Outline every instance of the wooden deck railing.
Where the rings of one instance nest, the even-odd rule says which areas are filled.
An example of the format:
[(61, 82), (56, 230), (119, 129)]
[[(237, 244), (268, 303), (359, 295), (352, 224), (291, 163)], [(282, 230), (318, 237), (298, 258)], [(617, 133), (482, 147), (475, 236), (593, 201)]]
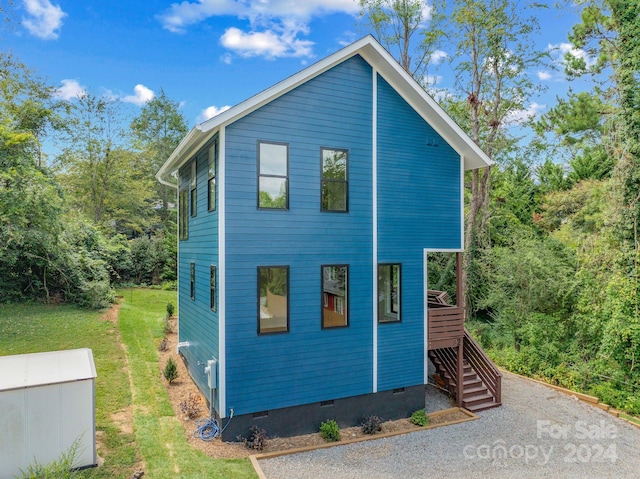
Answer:
[(501, 403), (501, 382), (502, 374), (472, 337), (466, 329), (464, 331), (464, 357), (481, 379), (489, 391), (494, 397), (495, 403)]
[(460, 307), (452, 306), (429, 302), (428, 307), (428, 349), (436, 349), (457, 346), (464, 336), (464, 309)]

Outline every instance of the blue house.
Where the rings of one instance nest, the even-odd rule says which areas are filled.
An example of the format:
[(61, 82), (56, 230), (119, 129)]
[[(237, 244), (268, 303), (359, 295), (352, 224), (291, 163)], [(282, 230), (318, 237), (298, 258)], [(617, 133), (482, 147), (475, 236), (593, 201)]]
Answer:
[[(256, 422), (272, 436), (316, 431), (321, 421), (334, 418), (342, 425), (351, 425), (372, 413), (388, 419), (403, 417), (424, 406), (428, 364), (431, 359), (461, 405), (489, 407), (500, 403), (499, 381), (476, 359), (483, 354), (463, 332), (464, 310), (443, 300), (444, 295), (429, 291), (426, 257), (429, 251), (461, 252), (463, 245), (463, 179), (465, 170), (486, 167), (491, 161), (377, 42), (369, 35), (253, 97), (191, 129), (158, 173), (158, 179), (179, 189), (179, 350), (191, 375), (224, 423), (232, 418), (222, 438), (236, 438)], [(479, 382), (466, 389), (471, 373)], [(172, 174), (178, 185), (167, 180)]]

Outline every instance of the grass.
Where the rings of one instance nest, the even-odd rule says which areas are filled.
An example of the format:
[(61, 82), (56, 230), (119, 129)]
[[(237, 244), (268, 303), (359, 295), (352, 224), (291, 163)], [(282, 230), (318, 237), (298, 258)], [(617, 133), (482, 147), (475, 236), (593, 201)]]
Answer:
[[(174, 415), (161, 375), (157, 345), (163, 336), (163, 320), (168, 302), (175, 302), (175, 292), (143, 289), (119, 290), (124, 299), (119, 314), (117, 329), (112, 323), (99, 320), (103, 313), (84, 310), (69, 306), (49, 306), (26, 304), (0, 306), (0, 355), (88, 347), (93, 350), (98, 376), (96, 383), (96, 424), (105, 447), (98, 452), (106, 459), (102, 467), (82, 472), (81, 478), (130, 478), (137, 464), (142, 463), (145, 475), (154, 479), (196, 478), (256, 478), (255, 472), (247, 459), (227, 460), (213, 459), (190, 447), (185, 439), (183, 426)], [(132, 409), (134, 428), (133, 434), (123, 433), (112, 417), (130, 405)], [(117, 342), (119, 331), (124, 349)], [(131, 381), (126, 371), (127, 362), (131, 375)]]

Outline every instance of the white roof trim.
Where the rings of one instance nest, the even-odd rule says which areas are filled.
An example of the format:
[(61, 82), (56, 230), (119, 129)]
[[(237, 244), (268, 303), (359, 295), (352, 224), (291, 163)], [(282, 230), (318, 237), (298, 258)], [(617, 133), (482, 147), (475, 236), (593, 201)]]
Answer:
[(248, 114), (353, 56), (360, 54), (434, 129), (437, 133), (445, 139), (456, 152), (465, 158), (465, 170), (475, 169), (491, 165), (492, 161), (487, 156), (471, 139), (372, 36), (369, 35), (363, 38), (237, 105), (194, 127), (183, 139), (156, 175), (158, 181), (173, 187), (177, 186), (166, 181), (167, 177), (178, 169), (213, 136), (220, 126), (231, 123)]

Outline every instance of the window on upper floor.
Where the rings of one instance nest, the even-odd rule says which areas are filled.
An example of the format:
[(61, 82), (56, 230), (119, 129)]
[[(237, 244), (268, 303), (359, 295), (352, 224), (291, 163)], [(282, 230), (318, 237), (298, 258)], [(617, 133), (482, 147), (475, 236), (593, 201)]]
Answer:
[(215, 265), (211, 265), (210, 268), (210, 307), (212, 311), (217, 312), (217, 268)]
[(180, 240), (188, 240), (188, 221), (189, 223), (188, 214), (188, 210), (189, 200), (188, 191), (186, 187), (180, 191), (178, 201), (179, 199), (179, 217), (178, 221), (179, 237)]
[(209, 148), (208, 153), (208, 211), (214, 211), (216, 208), (216, 180), (218, 157), (218, 142), (217, 138)]
[(190, 216), (195, 217), (197, 213), (197, 163), (195, 158), (191, 164), (190, 190)]
[(190, 298), (195, 301), (195, 263), (191, 261), (190, 266)]
[(288, 163), (289, 149), (288, 144), (282, 143), (265, 142), (261, 141), (258, 144), (258, 208), (263, 209), (288, 209)]
[(258, 267), (258, 334), (289, 332), (289, 266), (265, 266), (263, 267)]
[(344, 327), (348, 326), (348, 265), (324, 265), (321, 267), (322, 297), (322, 328)]
[(382, 264), (378, 266), (378, 321), (381, 323), (400, 321), (401, 287), (401, 264)]
[(321, 180), (321, 210), (332, 212), (344, 212), (348, 211), (348, 150), (338, 149), (321, 148), (321, 161), (322, 165)]

